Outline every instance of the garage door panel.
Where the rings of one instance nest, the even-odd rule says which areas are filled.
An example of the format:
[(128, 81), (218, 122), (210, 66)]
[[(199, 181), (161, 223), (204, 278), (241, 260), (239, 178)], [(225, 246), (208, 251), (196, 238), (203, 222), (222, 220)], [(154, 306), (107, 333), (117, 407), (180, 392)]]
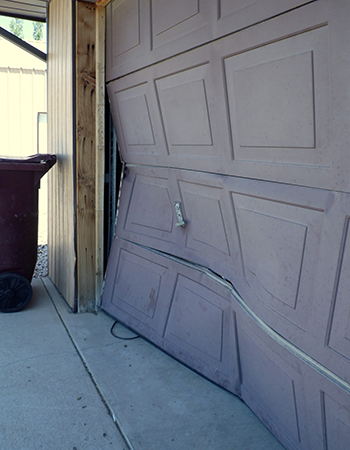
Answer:
[(305, 366), (304, 375), (304, 379), (305, 385), (304, 390), (306, 399), (308, 406), (308, 420), (304, 426), (313, 431), (309, 437), (310, 443), (307, 448), (314, 449), (312, 448), (333, 449), (346, 449), (349, 441), (350, 421), (350, 403), (349, 386), (341, 386), (335, 381), (330, 380), (317, 371), (313, 371), (310, 367)]
[(228, 358), (230, 349), (226, 346), (230, 340), (229, 330), (232, 319), (231, 312), (231, 303), (228, 298), (221, 297), (216, 292), (206, 288), (201, 284), (179, 274), (175, 285), (175, 289), (170, 308), (164, 335), (166, 340), (194, 355), (208, 364), (221, 370), (223, 365)]
[(140, 68), (170, 57), (228, 34), (233, 33), (291, 10), (297, 7), (311, 2), (311, 0), (241, 0), (233, 2), (229, 0), (179, 0), (175, 2), (171, 0), (113, 0), (107, 7), (107, 81), (110, 81)]
[(119, 239), (114, 241), (112, 252), (117, 263), (109, 267), (107, 276), (109, 280), (104, 289), (101, 306), (106, 311), (147, 338), (178, 359), (217, 383), (234, 392), (239, 388), (239, 372), (235, 332), (236, 320), (231, 305), (231, 298), (229, 292), (207, 277), (204, 273), (195, 270), (131, 243)]
[(214, 112), (211, 111), (213, 87), (210, 79), (209, 64), (205, 64), (204, 66), (192, 68), (187, 68), (179, 73), (156, 80), (157, 91), (160, 103), (161, 116), (164, 124), (169, 150), (171, 156), (182, 156), (182, 158), (193, 158), (193, 156), (218, 158), (220, 151), (217, 145), (219, 140), (218, 136), (220, 132), (216, 124)]
[(236, 335), (236, 315), (232, 307), (232, 298), (228, 291), (199, 270), (194, 270), (185, 265), (174, 263), (174, 270), (176, 274), (176, 279), (171, 290), (172, 297), (161, 343), (162, 348), (175, 357), (225, 388), (235, 393), (239, 393), (240, 379), (240, 373)]
[[(235, 206), (242, 249), (242, 255), (246, 279), (250, 287), (263, 304), (299, 327), (305, 330), (313, 287), (311, 282), (315, 277), (315, 269), (318, 263), (318, 253), (320, 245), (320, 234), (322, 233), (323, 215), (320, 211), (308, 210), (303, 206), (288, 204), (288, 198), (279, 198), (273, 194), (274, 186), (270, 185), (272, 195), (270, 199), (244, 195), (232, 192), (233, 202)], [(266, 309), (264, 317), (270, 313)]]
[(224, 184), (224, 177), (216, 175), (182, 170), (174, 171), (186, 222), (186, 226), (183, 230), (184, 236), (183, 247), (177, 255), (210, 268), (215, 272), (231, 280), (243, 277), (241, 251), (234, 211), (229, 193)]
[(321, 241), (318, 253), (318, 260), (313, 285), (311, 313), (308, 322), (310, 354), (345, 381), (350, 383), (349, 354), (349, 337), (348, 333), (349, 313), (347, 292), (348, 242), (347, 237), (350, 206), (350, 196), (346, 194), (328, 194), (322, 228)]
[(336, 280), (335, 278), (334, 297), (333, 304), (331, 309), (329, 337), (328, 346), (338, 353), (349, 361), (350, 361), (350, 316), (349, 293), (350, 289), (349, 282), (350, 258), (349, 227), (349, 216), (346, 216), (345, 221), (342, 245), (341, 244), (338, 265), (338, 270)]
[[(228, 301), (227, 289), (207, 279), (207, 275), (128, 242), (117, 239), (114, 244), (108, 269), (102, 307), (177, 358), (233, 392), (239, 392), (239, 372), (236, 356), (232, 357), (232, 350), (238, 347), (242, 366), (243, 398), (265, 423), (288, 448), (317, 448), (323, 435), (322, 426), (329, 426), (329, 445), (337, 445), (346, 437), (348, 411), (343, 394), (333, 392), (338, 386), (322, 375), (317, 375), (314, 368), (304, 369), (304, 361), (311, 362), (320, 370), (320, 364), (338, 373), (341, 378), (346, 379), (349, 372), (349, 363), (345, 364), (333, 356), (336, 352), (325, 353), (324, 347), (328, 318), (325, 311), (330, 298), (322, 292), (335, 276), (326, 264), (315, 276), (317, 288), (309, 298), (310, 306), (308, 311), (307, 332), (296, 334), (286, 320), (274, 321), (271, 326), (277, 333), (274, 341), (261, 327), (263, 322), (271, 323), (271, 307), (270, 317), (250, 303), (251, 308), (258, 316), (252, 321), (234, 300)], [(330, 266), (336, 266), (338, 255), (334, 258), (329, 249), (335, 247), (339, 250), (341, 241), (346, 248), (346, 239), (343, 235), (344, 219), (333, 220), (332, 215), (339, 217), (350, 205), (344, 195), (340, 201), (331, 193), (295, 187), (287, 201), (288, 186), (281, 185), (279, 193), (268, 199), (271, 184), (237, 179), (235, 192), (245, 190), (246, 198), (253, 198), (250, 207), (261, 208), (261, 199), (256, 200), (252, 194), (258, 191), (262, 199), (271, 203), (269, 210), (264, 204), (264, 210), (274, 214), (278, 211), (285, 221), (297, 215), (291, 202), (300, 197), (299, 208), (305, 209), (312, 219), (314, 212), (323, 216), (321, 205), (326, 205), (326, 219), (323, 225), (325, 236), (331, 238), (326, 245), (322, 244), (319, 259), (323, 263), (328, 257)], [(301, 386), (301, 380), (313, 380), (313, 388), (323, 388), (318, 393), (318, 403), (313, 400), (306, 409), (304, 398), (305, 389)], [(279, 342), (281, 335), (306, 353), (302, 359), (289, 352)], [(321, 411), (321, 395), (324, 391), (331, 399), (325, 409)], [(248, 306), (252, 297), (248, 288), (241, 293)], [(133, 284), (137, 278), (143, 287), (130, 285), (130, 273)], [(338, 431), (334, 432), (333, 414), (337, 417)], [(238, 323), (238, 345), (235, 340), (235, 328)], [(312, 199), (315, 211), (306, 208)], [(115, 247), (122, 256), (115, 257)], [(346, 260), (345, 249), (341, 257)], [(284, 198), (285, 203), (281, 205), (280, 198)], [(115, 286), (111, 295), (110, 285)], [(316, 432), (309, 434), (310, 428)], [(335, 224), (339, 230), (333, 230)]]
[[(125, 303), (125, 309), (130, 308), (152, 319), (154, 318), (155, 311), (159, 294), (161, 279), (166, 269), (162, 267), (143, 259), (134, 254), (124, 251), (119, 255), (118, 269), (116, 276), (115, 283), (117, 290), (116, 294), (119, 301)], [(143, 282), (136, 281), (137, 278)]]
[(119, 101), (119, 113), (121, 117), (121, 122), (125, 137), (130, 147), (129, 151), (133, 151), (132, 147), (155, 145), (155, 139), (148, 109), (148, 104), (146, 95), (144, 93), (139, 95)]
[(173, 242), (174, 223), (173, 204), (169, 187), (169, 180), (166, 178), (136, 175), (133, 184), (124, 229), (128, 231), (170, 242)]
[(133, 26), (120, 42), (110, 36), (106, 56), (115, 64), (108, 69), (109, 95), (127, 175), (123, 182), (116, 234), (108, 267), (101, 307), (167, 352), (220, 385), (240, 395), (288, 449), (346, 448), (350, 437), (350, 309), (348, 300), (350, 189), (349, 179), (348, 122), (350, 107), (348, 92), (350, 2), (343, 0), (207, 0), (191, 1), (132, 0), (127, 4), (120, 0), (114, 0), (115, 14)]
[(346, 396), (338, 391), (337, 401), (327, 393), (321, 391), (321, 398), (323, 410), (323, 415), (325, 426), (325, 435), (324, 442), (326, 450), (336, 450), (344, 447), (344, 443), (350, 442), (350, 404), (348, 396)]
[[(246, 285), (235, 285), (238, 291), (253, 311), (275, 330), (300, 348), (306, 349), (306, 335), (310, 335), (307, 351), (312, 352), (324, 342), (325, 336), (312, 337), (321, 323), (327, 321), (327, 315), (323, 319), (316, 304), (329, 302), (329, 292), (325, 286), (325, 279), (331, 280), (335, 273), (334, 267), (335, 259), (329, 258), (329, 245), (340, 243), (341, 229), (333, 229), (331, 216), (336, 203), (334, 195), (325, 191), (265, 182), (239, 179), (226, 177), (225, 183), (232, 199), (240, 242)], [(334, 215), (340, 214), (338, 209)]]
[[(186, 247), (195, 251), (214, 254), (216, 259), (232, 257), (232, 239), (229, 235), (232, 233), (227, 214), (224, 193), (222, 187), (214, 187), (198, 183), (179, 180), (180, 191), (183, 202), (185, 217), (188, 218), (188, 229), (186, 235)], [(236, 244), (236, 252), (238, 247)]]
[(238, 341), (241, 358), (242, 382), (242, 396), (244, 400), (273, 432), (287, 448), (315, 449), (322, 448), (326, 449), (347, 448), (350, 425), (350, 405), (349, 384), (342, 384), (342, 380), (327, 373), (326, 366), (319, 365), (316, 361), (308, 358), (298, 358), (296, 353), (288, 352), (281, 342), (268, 336), (259, 326), (248, 318), (238, 314)]
[(302, 8), (249, 29), (131, 74), (110, 84), (109, 89), (123, 159), (129, 163), (191, 169), (321, 188), (349, 191), (347, 169), (349, 165), (343, 149), (346, 145), (340, 132), (331, 132), (344, 126), (343, 113), (350, 109), (343, 95), (341, 80), (337, 85), (333, 82), (335, 67), (341, 63), (341, 50), (335, 50), (337, 17), (331, 17), (324, 1), (317, 10), (311, 5), (306, 6), (312, 13), (304, 14)]
[(208, 47), (196, 49), (189, 53), (183, 54), (174, 60), (166, 61), (153, 67), (151, 77), (155, 83), (160, 114), (169, 150), (169, 157), (164, 159), (164, 165), (175, 167), (192, 168), (195, 162), (203, 169), (222, 167), (232, 159), (229, 132), (227, 121), (222, 119), (226, 114), (225, 104), (222, 100), (224, 96), (223, 76), (220, 57), (216, 52), (208, 53)]
[(149, 160), (160, 155), (167, 155), (168, 153), (164, 138), (163, 130), (159, 119), (159, 115), (152, 92), (147, 79), (137, 83), (137, 86), (132, 84), (133, 78), (126, 84), (124, 79), (120, 82), (111, 83), (108, 87), (108, 93), (111, 104), (113, 117), (117, 132), (121, 152), (121, 156), (124, 161), (129, 162), (136, 160), (145, 155)]
[(268, 428), (273, 430), (278, 439), (289, 449), (308, 448), (304, 446), (306, 437), (302, 427), (305, 422), (305, 400), (303, 394), (303, 385), (302, 374), (297, 359), (293, 360), (293, 356), (284, 350), (273, 340), (264, 335), (252, 321), (245, 319), (238, 324), (238, 339), (241, 358), (242, 388), (242, 398), (262, 420)]
[[(163, 168), (128, 167), (128, 174), (123, 183), (116, 233), (120, 237), (165, 252), (210, 268), (225, 277), (234, 280), (236, 276), (242, 276), (242, 268), (240, 246), (232, 204), (228, 192), (223, 187), (223, 178), (218, 176)], [(185, 226), (177, 226), (178, 222), (175, 207), (175, 202), (179, 202)]]
[[(152, 50), (178, 40), (186, 36), (186, 41), (183, 45), (192, 47), (204, 40), (202, 39), (210, 40), (211, 36), (211, 26), (213, 9), (207, 0), (181, 0), (174, 2), (171, 0), (152, 0)], [(171, 54), (171, 48), (167, 53)]]
[[(316, 358), (321, 358), (327, 327), (338, 258), (339, 247), (342, 241), (344, 216), (349, 205), (345, 198), (325, 191), (236, 178), (162, 168), (129, 167), (129, 172), (123, 184), (117, 228), (117, 236), (207, 267), (231, 281), (250, 307), (267, 323), (301, 348), (306, 348), (305, 334), (311, 334), (309, 346)], [(186, 227), (176, 226), (177, 219), (173, 202), (180, 202)], [(340, 317), (344, 314), (341, 308)], [(336, 251), (329, 252), (334, 247)]]
[(116, 231), (116, 236), (170, 253), (176, 253), (176, 247), (182, 248), (184, 241), (184, 235), (181, 227), (176, 227), (177, 219), (174, 204), (175, 201), (181, 200), (174, 175), (170, 169), (134, 167), (127, 167), (122, 186)]
[(218, 19), (214, 26), (214, 33), (216, 37), (239, 30), (251, 25), (288, 11), (296, 7), (310, 3), (311, 0), (242, 0), (218, 0)]
[[(282, 219), (242, 208), (237, 208), (238, 219), (240, 226), (246, 277), (250, 285), (257, 291), (264, 289), (267, 294), (266, 298), (272, 297), (268, 303), (272, 303), (274, 299), (292, 309), (296, 309), (300, 281), (305, 250), (307, 227), (301, 224), (286, 221)], [(259, 248), (255, 244), (262, 239), (263, 245)], [(262, 253), (265, 263), (262, 267)]]
[(109, 268), (109, 282), (104, 289), (104, 298), (108, 298), (109, 302), (107, 308), (108, 312), (126, 322), (128, 316), (133, 318), (129, 325), (133, 326), (133, 322), (141, 324), (151, 330), (152, 337), (162, 333), (167, 312), (170, 296), (167, 290), (168, 285), (174, 282), (168, 261), (164, 259), (161, 264), (156, 260), (151, 253), (143, 253), (127, 245), (123, 248), (120, 241), (114, 241), (111, 255), (115, 259), (116, 263), (113, 268)]
[[(344, 145), (341, 129), (345, 125), (343, 120), (349, 110), (348, 99), (344, 94), (345, 90), (344, 78), (337, 81), (338, 68), (342, 67), (341, 72), (346, 74), (349, 61), (345, 62), (341, 55), (345, 51), (346, 39), (345, 23), (341, 20), (343, 13), (335, 12), (336, 5), (320, 1), (275, 18), (270, 21), (228, 37), (218, 42), (215, 47), (225, 60), (238, 61), (247, 64), (238, 69), (246, 69), (256, 65), (267, 64), (267, 66), (258, 68), (268, 71), (280, 59), (296, 57), (300, 67), (306, 67), (306, 58), (298, 58), (305, 53), (312, 52), (312, 61), (313, 93), (308, 94), (314, 98), (315, 148), (283, 148), (245, 147), (240, 149), (239, 130), (235, 132), (238, 122), (237, 106), (235, 103), (233, 74), (226, 76), (227, 93), (232, 95), (230, 107), (230, 127), (232, 131), (233, 148), (235, 160), (229, 165), (231, 174), (286, 183), (330, 189), (349, 191), (349, 184), (345, 174), (349, 164), (344, 151), (340, 148)], [(247, 118), (248, 124), (251, 119), (245, 111), (246, 106), (242, 98), (243, 117)], [(266, 119), (265, 113), (257, 123), (264, 124)], [(247, 60), (250, 54), (256, 56), (257, 60)], [(264, 59), (266, 52), (271, 52), (270, 59)], [(281, 112), (280, 122), (288, 116)], [(261, 100), (262, 93), (258, 91), (257, 100)], [(272, 133), (279, 132), (279, 126)], [(247, 131), (245, 138), (250, 139)]]
[[(348, 359), (348, 314), (345, 300), (347, 256), (347, 227), (344, 232), (344, 222), (350, 207), (349, 195), (333, 193), (321, 190), (187, 171), (163, 168), (129, 167), (128, 174), (123, 183), (116, 234), (120, 237), (208, 268), (231, 282), (250, 307), (268, 324), (296, 345), (306, 350), (319, 360), (329, 365), (342, 376), (346, 376), (347, 365), (339, 364), (340, 353)], [(174, 202), (180, 202), (185, 226), (175, 226), (178, 220), (174, 206)], [(329, 340), (329, 353), (325, 352), (323, 343)]]
[(148, 54), (150, 50), (150, 25), (149, 0), (115, 0), (107, 5), (106, 36), (106, 65), (107, 79), (110, 80), (114, 78), (118, 68), (119, 67), (129, 61), (136, 60), (146, 53)]
[[(348, 243), (347, 238), (350, 203), (349, 195), (332, 193), (325, 191), (301, 188), (289, 189), (291, 195), (299, 195), (299, 205), (291, 203), (297, 199), (287, 196), (287, 186), (281, 186), (279, 194), (268, 193), (269, 183), (255, 183), (255, 191), (261, 194), (258, 200), (251, 189), (254, 182), (240, 182), (240, 190), (236, 185), (235, 194), (238, 225), (242, 246), (242, 255), (247, 285), (239, 285), (240, 280), (236, 277), (237, 283), (236, 288), (255, 313), (282, 336), (339, 376), (350, 384), (349, 357), (349, 324), (348, 287), (347, 267), (348, 263)], [(242, 195), (242, 187), (246, 183), (245, 191), (248, 195)], [(286, 294), (291, 293), (289, 304)], [(275, 289), (274, 282), (281, 285)], [(303, 237), (303, 228), (307, 231)], [(244, 206), (243, 212), (238, 210)], [(292, 233), (296, 224), (296, 232)], [(313, 202), (310, 194), (314, 195)]]
[(319, 165), (329, 167), (331, 162), (329, 145), (330, 115), (329, 93), (330, 89), (328, 51), (328, 28), (324, 27), (237, 55), (225, 58), (225, 72), (235, 160), (241, 160), (273, 162), (279, 164)]
[[(237, 110), (237, 116), (233, 119), (234, 134), (237, 138), (239, 148), (315, 148), (314, 123), (314, 112), (313, 79), (312, 68), (313, 56), (311, 52), (306, 53), (283, 58), (260, 64), (240, 69), (234, 68), (238, 57), (229, 58), (225, 61), (226, 69), (226, 77), (231, 81), (228, 91), (229, 102), (232, 103), (231, 110), (231, 118)], [(277, 161), (282, 162), (278, 157)]]

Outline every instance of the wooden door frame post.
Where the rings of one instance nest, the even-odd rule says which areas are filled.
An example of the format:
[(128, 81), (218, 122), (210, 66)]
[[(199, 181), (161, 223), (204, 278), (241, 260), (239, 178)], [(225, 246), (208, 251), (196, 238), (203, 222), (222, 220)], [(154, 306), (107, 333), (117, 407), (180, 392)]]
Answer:
[(102, 287), (103, 277), (103, 217), (104, 201), (103, 197), (104, 173), (104, 131), (105, 79), (104, 74), (105, 8), (88, 2), (76, 1), (75, 68), (75, 131), (76, 153), (75, 157), (76, 165), (76, 242), (77, 264), (77, 312), (96, 310), (98, 305)]

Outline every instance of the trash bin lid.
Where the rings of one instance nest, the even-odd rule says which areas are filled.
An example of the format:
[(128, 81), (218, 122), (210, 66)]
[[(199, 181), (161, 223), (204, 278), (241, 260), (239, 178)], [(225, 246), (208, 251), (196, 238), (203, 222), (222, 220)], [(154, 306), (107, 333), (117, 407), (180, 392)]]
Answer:
[[(0, 157), (1, 171), (6, 165), (13, 166), (13, 170), (35, 170), (37, 165), (38, 169), (36, 170), (43, 170), (42, 168), (48, 165), (51, 167), (55, 164), (56, 160), (56, 155), (52, 154), (37, 154), (32, 156), (24, 157), (15, 157), (17, 158), (2, 156)], [(19, 166), (15, 168), (16, 164)]]
[(0, 157), (0, 171), (31, 171), (36, 173), (34, 183), (35, 185), (40, 179), (56, 162), (56, 155), (52, 154), (37, 154), (27, 157), (20, 157), (16, 158), (8, 157)]

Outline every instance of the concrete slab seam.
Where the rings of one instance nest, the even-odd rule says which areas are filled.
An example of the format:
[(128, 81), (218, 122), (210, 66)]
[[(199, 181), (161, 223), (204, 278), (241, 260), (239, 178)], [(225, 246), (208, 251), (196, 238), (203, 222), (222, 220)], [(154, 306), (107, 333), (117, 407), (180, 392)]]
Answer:
[(98, 383), (93, 374), (90, 370), (87, 362), (82, 353), (79, 349), (75, 342), (73, 337), (68, 328), (52, 297), (52, 295), (41, 277), (40, 280), (44, 287), (67, 334), (84, 367), (92, 382), (101, 400), (105, 406), (108, 413), (111, 417), (129, 450), (135, 450), (133, 446), (128, 437), (124, 431), (122, 425), (120, 421), (114, 412), (113, 409), (99, 387)]

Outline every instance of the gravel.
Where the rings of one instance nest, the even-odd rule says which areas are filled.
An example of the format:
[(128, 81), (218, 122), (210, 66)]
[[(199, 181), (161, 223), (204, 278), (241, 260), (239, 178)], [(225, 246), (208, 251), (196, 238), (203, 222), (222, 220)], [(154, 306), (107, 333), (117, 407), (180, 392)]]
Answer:
[(37, 263), (35, 269), (33, 277), (35, 278), (48, 276), (48, 251), (46, 243), (45, 245), (38, 245), (37, 259)]

